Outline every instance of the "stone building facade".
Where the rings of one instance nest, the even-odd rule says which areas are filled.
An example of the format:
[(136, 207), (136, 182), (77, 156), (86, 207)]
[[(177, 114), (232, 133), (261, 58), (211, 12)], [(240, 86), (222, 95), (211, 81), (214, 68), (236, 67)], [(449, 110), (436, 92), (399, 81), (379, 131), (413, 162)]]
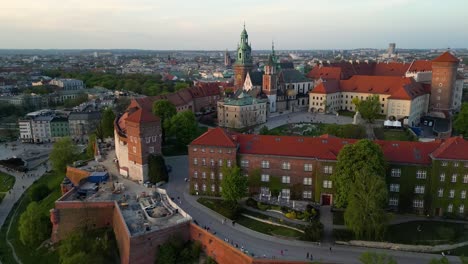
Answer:
[(243, 90), (237, 90), (235, 94), (218, 101), (217, 103), (218, 125), (224, 127), (239, 129), (255, 126), (266, 122), (267, 112), (267, 100), (265, 99), (253, 97)]

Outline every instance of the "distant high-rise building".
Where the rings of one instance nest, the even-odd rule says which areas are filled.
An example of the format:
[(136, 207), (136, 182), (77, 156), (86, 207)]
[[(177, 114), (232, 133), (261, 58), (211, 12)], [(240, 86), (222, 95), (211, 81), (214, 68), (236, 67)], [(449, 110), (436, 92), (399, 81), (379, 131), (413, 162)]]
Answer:
[(253, 67), (251, 52), (252, 50), (250, 45), (248, 42), (248, 36), (244, 23), (244, 27), (241, 36), (240, 43), (238, 44), (236, 60), (234, 67), (235, 76), (234, 85), (235, 89), (242, 89), (244, 84), (247, 73), (251, 71)]
[(227, 49), (226, 50), (224, 54), (224, 65), (227, 67), (231, 66), (231, 58), (229, 53)]
[(393, 55), (394, 55), (396, 50), (396, 43), (389, 43), (389, 46), (387, 52), (389, 56), (390, 58), (392, 54)]

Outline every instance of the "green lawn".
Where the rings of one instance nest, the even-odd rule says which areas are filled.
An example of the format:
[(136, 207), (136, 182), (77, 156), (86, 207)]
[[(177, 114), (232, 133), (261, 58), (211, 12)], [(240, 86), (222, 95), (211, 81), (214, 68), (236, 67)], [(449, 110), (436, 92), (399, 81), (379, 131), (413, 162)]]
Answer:
[[(57, 252), (53, 251), (51, 252), (44, 248), (37, 250), (37, 247), (31, 247), (23, 245), (20, 241), (18, 227), (21, 213), (25, 211), (28, 205), (31, 201), (29, 195), (32, 186), (43, 183), (47, 185), (52, 191), (48, 196), (39, 202), (43, 214), (49, 216), (49, 210), (53, 207), (56, 200), (61, 196), (60, 185), (63, 179), (63, 174), (57, 173), (50, 173), (42, 177), (31, 186), (23, 195), (11, 211), (0, 231), (0, 257), (3, 263), (15, 263), (10, 249), (6, 243), (6, 232), (9, 224), (12, 223), (11, 229), (9, 233), (9, 239), (15, 248), (16, 253), (23, 263), (47, 264), (50, 263), (58, 263), (59, 261)], [(13, 213), (17, 208), (17, 214), (13, 218)]]
[(278, 236), (289, 237), (299, 239), (302, 235), (302, 233), (295, 230), (284, 227), (272, 225), (255, 220), (244, 216), (241, 216), (236, 220), (238, 224), (239, 224), (250, 229), (269, 235)]
[(336, 225), (344, 225), (344, 211), (334, 211), (333, 214), (333, 224)]
[(375, 128), (374, 131), (376, 137), (381, 140), (386, 140), (407, 141), (413, 141), (417, 140), (409, 131), (403, 130), (387, 129), (379, 128)]
[(346, 110), (339, 110), (338, 112), (340, 116), (346, 116), (351, 117), (353, 118), (355, 114), (355, 112)]
[(7, 192), (13, 187), (16, 180), (17, 179), (13, 176), (0, 172), (0, 192)]
[(234, 208), (223, 200), (222, 199), (218, 199), (206, 198), (202, 197), (197, 199), (198, 202), (203, 205), (229, 219), (237, 219), (241, 211), (240, 207)]

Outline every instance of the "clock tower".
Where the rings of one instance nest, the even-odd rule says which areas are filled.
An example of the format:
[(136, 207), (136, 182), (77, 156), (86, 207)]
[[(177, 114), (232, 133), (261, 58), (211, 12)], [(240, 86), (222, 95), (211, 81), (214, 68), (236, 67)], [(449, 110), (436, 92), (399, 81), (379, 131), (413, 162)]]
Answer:
[(251, 54), (251, 46), (248, 42), (248, 35), (244, 25), (243, 30), (241, 34), (240, 43), (238, 44), (236, 57), (236, 61), (234, 65), (234, 71), (235, 75), (234, 86), (236, 90), (241, 89), (243, 87), (247, 73), (251, 71), (253, 67), (252, 59)]

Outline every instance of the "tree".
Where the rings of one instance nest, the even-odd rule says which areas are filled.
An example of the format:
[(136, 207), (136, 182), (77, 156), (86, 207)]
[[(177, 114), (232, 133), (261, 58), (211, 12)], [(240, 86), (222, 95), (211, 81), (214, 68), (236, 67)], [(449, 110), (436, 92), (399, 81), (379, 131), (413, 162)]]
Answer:
[(437, 258), (432, 258), (429, 263), (430, 264), (448, 264), (450, 263), (448, 259), (445, 256), (439, 259)]
[(171, 118), (169, 124), (165, 125), (169, 127), (168, 134), (175, 136), (179, 145), (188, 145), (192, 141), (198, 136), (198, 124), (195, 116), (193, 112), (189, 110), (187, 110), (178, 113)]
[(350, 193), (348, 199), (349, 203), (344, 214), (345, 225), (354, 233), (357, 239), (365, 239), (369, 240), (376, 239), (382, 239), (387, 225), (388, 219), (387, 213), (385, 212), (384, 207), (387, 201), (387, 189), (385, 181), (383, 177), (374, 173), (366, 168), (362, 168), (355, 176), (355, 180), (349, 185)]
[(58, 172), (66, 172), (66, 165), (74, 161), (78, 155), (79, 151), (76, 145), (72, 141), (69, 137), (65, 137), (60, 139), (54, 143), (52, 151), (50, 155), (50, 159), (52, 163), (53, 168)]
[(148, 173), (149, 181), (154, 184), (163, 181), (168, 181), (168, 175), (166, 167), (164, 158), (160, 155), (149, 155), (148, 162)]
[(309, 224), (308, 224), (304, 230), (303, 239), (307, 241), (320, 241), (320, 240), (322, 236), (323, 228), (323, 224), (319, 221), (313, 221)]
[(238, 200), (242, 198), (246, 195), (248, 184), (248, 178), (242, 175), (240, 168), (238, 166), (230, 167), (224, 166), (222, 169), (223, 175), (223, 179), (221, 183), (222, 191), (221, 195), (226, 201), (230, 203), (234, 206), (238, 206), (237, 205)]
[(269, 130), (268, 127), (264, 125), (265, 126), (262, 126), (259, 132), (260, 135), (267, 135), (269, 134)]
[(116, 102), (115, 109), (117, 113), (122, 113), (127, 109), (130, 104), (130, 99), (127, 97), (120, 97)]
[(360, 171), (364, 170), (375, 175), (382, 177), (385, 175), (386, 162), (382, 151), (379, 145), (367, 139), (363, 139), (353, 144), (346, 144), (339, 153), (337, 160), (338, 160), (336, 167), (332, 176), (336, 190), (336, 194), (334, 198), (334, 204), (338, 207), (345, 207), (348, 202), (348, 196), (351, 186), (354, 182), (357, 175)]
[(390, 256), (384, 253), (369, 252), (366, 252), (362, 253), (359, 259), (360, 260), (362, 264), (397, 264), (397, 262)]
[(94, 158), (95, 150), (96, 139), (96, 135), (95, 134), (91, 134), (89, 137), (88, 141), (88, 145), (86, 151), (87, 157), (90, 159)]
[(18, 228), (21, 242), (26, 245), (32, 246), (36, 246), (49, 237), (51, 229), (50, 225), (50, 221), (46, 215), (42, 212), (40, 206), (35, 202), (31, 202), (28, 206), (25, 212), (21, 214)]
[(162, 128), (161, 126), (162, 134), (162, 138), (164, 144), (165, 142), (166, 129), (165, 126), (165, 120), (170, 120), (177, 112), (175, 107), (172, 103), (167, 100), (159, 100), (154, 102), (152, 110), (154, 114), (158, 116), (161, 120)]
[(368, 97), (364, 100), (359, 100), (356, 96), (352, 101), (352, 103), (356, 105), (356, 110), (360, 112), (361, 116), (365, 119), (367, 119), (369, 123), (371, 123), (378, 117), (381, 112), (381, 108), (379, 96), (378, 95), (375, 95)]
[(454, 122), (454, 125), (453, 125), (456, 131), (464, 136), (468, 136), (468, 103), (463, 103), (461, 109), (460, 113), (458, 113)]
[(110, 108), (106, 108), (103, 112), (102, 118), (101, 120), (101, 124), (103, 132), (103, 137), (105, 138), (114, 136), (114, 125), (115, 115), (112, 109)]
[(31, 187), (30, 196), (31, 200), (36, 202), (41, 200), (48, 196), (50, 192), (50, 190), (46, 184), (40, 183), (42, 184), (34, 185)]
[(176, 91), (190, 87), (189, 86), (189, 84), (184, 82), (177, 82), (174, 87), (175, 91)]

